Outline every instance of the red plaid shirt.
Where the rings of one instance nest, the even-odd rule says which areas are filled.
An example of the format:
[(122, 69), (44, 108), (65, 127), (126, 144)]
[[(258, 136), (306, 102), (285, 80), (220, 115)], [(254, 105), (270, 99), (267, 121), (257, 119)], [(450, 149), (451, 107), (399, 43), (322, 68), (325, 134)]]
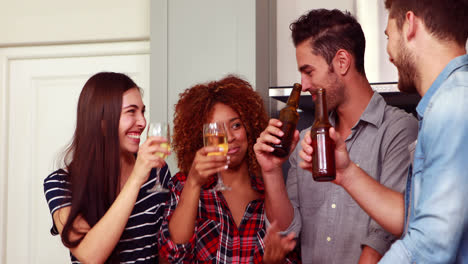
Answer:
[(160, 248), (159, 254), (169, 260), (170, 263), (262, 263), (264, 248), (264, 244), (263, 239), (266, 233), (265, 228), (264, 203), (264, 184), (255, 177), (251, 177), (252, 181), (252, 187), (256, 190), (261, 193), (261, 198), (250, 202), (247, 207), (239, 227), (238, 228), (231, 214), (227, 204), (221, 192), (215, 192), (209, 191), (216, 182), (215, 176), (210, 183), (204, 186), (201, 192), (198, 211), (198, 215), (193, 237), (185, 244), (175, 244), (170, 238), (168, 223), (176, 207), (186, 180), (186, 176), (181, 173), (177, 173), (171, 180), (168, 185), (171, 190), (171, 198), (168, 206), (165, 212), (165, 218), (162, 224), (161, 230), (158, 234), (158, 241)]

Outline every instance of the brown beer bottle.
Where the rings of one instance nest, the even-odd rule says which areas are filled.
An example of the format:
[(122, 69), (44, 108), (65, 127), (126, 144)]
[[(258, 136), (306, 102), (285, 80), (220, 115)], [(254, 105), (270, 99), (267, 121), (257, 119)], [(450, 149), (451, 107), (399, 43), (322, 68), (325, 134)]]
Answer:
[(280, 112), (279, 119), (282, 123), (281, 131), (285, 134), (280, 138), (281, 142), (278, 144), (272, 144), (273, 149), (274, 147), (273, 155), (280, 157), (284, 157), (288, 155), (290, 148), (294, 135), (299, 118), (299, 115), (297, 111), (298, 106), (302, 87), (301, 84), (295, 83), (292, 91), (288, 99), (287, 104)]
[(315, 109), (315, 120), (311, 129), (310, 137), (311, 136), (313, 152), (313, 161), (312, 176), (315, 181), (330, 181), (334, 180), (336, 176), (335, 165), (335, 142), (330, 138), (329, 131), (331, 125), (328, 118), (326, 99), (326, 92), (324, 89), (320, 89), (316, 92)]

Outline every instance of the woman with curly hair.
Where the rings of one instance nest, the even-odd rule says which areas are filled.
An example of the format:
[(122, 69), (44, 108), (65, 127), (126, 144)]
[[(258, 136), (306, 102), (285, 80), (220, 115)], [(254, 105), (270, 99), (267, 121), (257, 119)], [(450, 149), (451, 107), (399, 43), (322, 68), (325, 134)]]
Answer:
[[(180, 172), (173, 177), (168, 185), (171, 190), (171, 198), (158, 238), (160, 245), (160, 255), (172, 263), (262, 263), (264, 248), (265, 227), (264, 208), (264, 186), (253, 148), (257, 138), (267, 125), (267, 116), (261, 97), (254, 91), (249, 83), (235, 76), (228, 76), (222, 80), (196, 85), (182, 93), (175, 109), (173, 148), (177, 155)], [(227, 128), (228, 146), (227, 156), (217, 155), (208, 156), (208, 152), (223, 151), (215, 147), (203, 147), (203, 123), (224, 122)], [(232, 189), (218, 192), (210, 190), (216, 183), (216, 172), (221, 174), (223, 181)]]

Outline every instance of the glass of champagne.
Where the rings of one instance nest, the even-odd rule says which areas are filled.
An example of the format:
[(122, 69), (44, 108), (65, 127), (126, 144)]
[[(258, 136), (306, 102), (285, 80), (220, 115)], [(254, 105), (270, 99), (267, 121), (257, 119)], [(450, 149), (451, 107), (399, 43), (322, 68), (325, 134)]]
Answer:
[[(203, 138), (205, 147), (210, 146), (216, 146), (223, 149), (223, 151), (212, 152), (208, 153), (208, 156), (215, 155), (222, 155), (226, 156), (228, 151), (228, 145), (226, 129), (224, 122), (214, 122), (212, 123), (208, 123), (203, 125)], [(220, 172), (217, 173), (218, 180), (216, 186), (213, 187), (212, 191), (220, 191), (231, 190), (231, 188), (225, 185), (224, 186)]]
[[(147, 137), (156, 136), (165, 137), (167, 140), (167, 142), (162, 143), (161, 142), (160, 147), (167, 148), (165, 149), (170, 150), (170, 133), (169, 124), (164, 122), (153, 122), (149, 124), (147, 132)], [(147, 191), (150, 192), (159, 192), (164, 193), (169, 192), (169, 190), (163, 187), (160, 182), (160, 172), (161, 168), (157, 168), (156, 175), (156, 179), (155, 184), (152, 188)], [(166, 153), (157, 152), (154, 154), (164, 159), (168, 156), (167, 155)]]

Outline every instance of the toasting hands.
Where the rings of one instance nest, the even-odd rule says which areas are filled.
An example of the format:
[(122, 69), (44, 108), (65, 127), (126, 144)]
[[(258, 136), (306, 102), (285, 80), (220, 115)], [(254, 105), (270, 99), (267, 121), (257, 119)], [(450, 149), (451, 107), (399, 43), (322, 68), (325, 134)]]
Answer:
[[(346, 148), (346, 145), (340, 134), (335, 130), (332, 126), (329, 131), (330, 133), (330, 137), (334, 140), (335, 144), (335, 158), (336, 178), (333, 182), (339, 185), (343, 185), (343, 181), (347, 179), (343, 176), (352, 163), (350, 159), (349, 154)], [(311, 142), (310, 131), (307, 131), (304, 137), (300, 142), (301, 148), (299, 155), (302, 160), (298, 165), (303, 169), (312, 172), (313, 165), (312, 154), (314, 150), (311, 146)]]
[[(279, 167), (281, 167), (282, 163), (286, 160), (289, 155), (281, 158), (273, 155), (274, 148), (270, 145), (274, 144), (278, 144), (282, 141), (280, 139), (284, 134), (281, 129), (282, 124), (280, 120), (276, 119), (270, 119), (269, 124), (265, 130), (261, 133), (254, 146), (254, 149), (256, 156), (258, 162), (264, 172), (267, 172)], [(293, 140), (290, 147), (289, 152), (290, 153), (294, 150), (299, 140), (299, 131), (295, 130)]]

